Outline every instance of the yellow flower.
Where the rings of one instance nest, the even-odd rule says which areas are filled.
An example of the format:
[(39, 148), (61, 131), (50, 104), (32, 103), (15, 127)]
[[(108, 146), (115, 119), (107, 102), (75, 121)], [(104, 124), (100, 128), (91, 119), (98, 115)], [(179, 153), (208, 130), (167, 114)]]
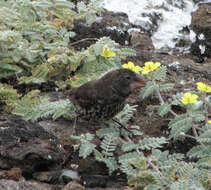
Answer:
[(198, 98), (198, 96), (194, 94), (189, 93), (185, 93), (183, 97), (182, 98), (182, 102), (183, 104), (196, 103)]
[(197, 84), (197, 89), (201, 91), (207, 92), (207, 93), (211, 92), (211, 86), (208, 85), (202, 82), (195, 83)]
[(208, 123), (211, 124), (211, 120), (209, 120)]
[(111, 50), (107, 47), (103, 48), (103, 51), (101, 52), (101, 56), (108, 58), (116, 56), (116, 53)]
[(145, 65), (142, 69), (142, 74), (149, 74), (147, 73), (152, 72), (155, 71), (159, 66), (160, 68), (161, 63), (160, 65), (160, 62), (145, 62)]
[(133, 62), (128, 62), (127, 64), (123, 64), (122, 66), (123, 68), (131, 70), (137, 73), (139, 73), (141, 71), (141, 67), (137, 65), (136, 67)]

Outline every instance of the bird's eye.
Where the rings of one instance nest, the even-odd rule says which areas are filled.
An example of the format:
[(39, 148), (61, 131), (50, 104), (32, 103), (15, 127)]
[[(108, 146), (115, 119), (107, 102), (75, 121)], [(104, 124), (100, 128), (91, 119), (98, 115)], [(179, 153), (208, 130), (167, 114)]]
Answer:
[(130, 76), (126, 76), (126, 79), (129, 80), (132, 78)]

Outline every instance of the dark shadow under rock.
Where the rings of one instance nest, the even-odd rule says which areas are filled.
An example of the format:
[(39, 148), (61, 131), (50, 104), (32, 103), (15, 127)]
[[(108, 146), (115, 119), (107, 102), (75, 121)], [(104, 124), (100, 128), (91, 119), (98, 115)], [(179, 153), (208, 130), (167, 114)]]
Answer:
[(27, 122), (23, 120), (18, 117), (12, 116), (1, 116), (0, 119), (0, 169), (9, 169), (15, 167), (17, 167), (21, 169), (24, 177), (29, 177), (36, 171), (43, 171), (54, 168), (59, 168), (65, 158), (64, 150), (55, 136), (51, 134), (46, 131), (39, 125), (31, 122)]

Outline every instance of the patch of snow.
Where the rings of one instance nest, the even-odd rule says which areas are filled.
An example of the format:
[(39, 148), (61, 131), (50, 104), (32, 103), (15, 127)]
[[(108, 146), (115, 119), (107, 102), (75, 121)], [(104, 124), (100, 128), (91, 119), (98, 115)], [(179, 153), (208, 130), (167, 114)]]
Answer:
[(203, 45), (199, 45), (199, 48), (201, 52), (201, 54), (204, 54), (205, 52), (206, 47)]
[(193, 42), (193, 44), (196, 40), (196, 33), (192, 30), (190, 30), (190, 34), (189, 35), (191, 42)]
[(201, 33), (198, 37), (199, 40), (205, 40), (205, 38), (204, 34)]
[(171, 63), (169, 63), (168, 66), (171, 67), (179, 68), (179, 67), (181, 63), (177, 61)]
[(191, 1), (186, 1), (185, 4), (186, 4), (184, 9), (179, 8), (171, 6), (168, 11), (164, 10), (162, 10), (163, 19), (159, 26), (158, 30), (153, 34), (152, 39), (155, 48), (160, 49), (163, 47), (167, 46), (171, 48), (174, 48), (177, 41), (177, 40), (174, 39), (179, 39), (183, 37), (183, 34), (178, 32), (184, 28), (182, 27), (189, 26), (191, 23), (191, 13), (194, 9), (194, 5)]
[[(191, 13), (196, 10), (196, 6), (194, 4), (191, 0), (172, 1), (160, 0), (132, 0), (128, 1), (118, 0), (103, 0), (102, 7), (110, 11), (117, 12), (123, 12), (127, 14), (130, 22), (141, 27), (150, 32), (152, 32), (153, 26), (155, 31), (152, 34), (152, 38), (153, 44), (156, 49), (167, 48), (165, 47), (174, 48), (178, 40), (176, 39), (181, 39), (184, 34), (179, 32), (185, 27), (190, 25), (191, 21)], [(193, 30), (192, 32), (191, 30), (189, 40), (193, 40), (195, 39)]]

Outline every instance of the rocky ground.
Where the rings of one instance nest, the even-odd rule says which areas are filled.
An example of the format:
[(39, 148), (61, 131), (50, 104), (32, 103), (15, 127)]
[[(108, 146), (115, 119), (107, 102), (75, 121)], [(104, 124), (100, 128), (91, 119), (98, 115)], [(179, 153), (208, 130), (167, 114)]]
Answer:
[[(85, 159), (78, 158), (78, 153), (73, 150), (70, 136), (72, 133), (72, 122), (62, 119), (56, 121), (48, 120), (43, 120), (35, 123), (23, 121), (22, 119), (14, 116), (0, 116), (0, 190), (81, 190), (85, 189), (90, 190), (102, 190), (127, 189), (127, 183), (124, 175), (118, 175), (115, 173), (111, 176), (108, 175), (107, 170), (104, 164), (97, 162), (93, 158)], [(137, 53), (137, 57), (132, 57), (127, 59), (141, 66), (147, 61), (158, 61), (168, 67), (168, 80), (176, 83), (175, 89), (169, 93), (174, 94), (179, 91), (183, 92), (187, 90), (195, 87), (196, 81), (204, 81), (211, 85), (211, 3), (206, 3), (200, 5), (198, 10), (192, 14), (192, 23), (189, 27), (197, 33), (196, 41), (192, 44), (189, 55), (174, 51), (171, 55), (166, 51), (158, 51), (154, 49), (150, 36), (136, 32), (127, 33), (127, 30), (132, 27), (125, 14), (117, 14), (109, 12), (104, 13), (103, 17), (89, 27), (80, 22), (77, 22), (74, 29), (77, 34), (73, 42), (83, 39), (90, 38), (98, 38), (104, 36), (109, 36), (124, 47), (125, 46), (135, 49)], [(168, 121), (168, 117), (162, 118), (153, 113), (152, 105), (158, 103), (157, 97), (150, 97), (142, 101), (138, 95), (133, 95), (128, 99), (128, 103), (138, 105), (137, 112), (132, 122), (140, 126), (143, 133), (148, 136), (162, 136), (166, 134)], [(192, 146), (193, 142), (187, 141), (185, 142), (174, 142), (166, 148), (174, 152), (185, 152)], [(87, 123), (77, 123), (77, 134), (88, 132), (95, 133)], [(95, 40), (88, 40), (74, 46), (77, 48), (88, 47)], [(166, 94), (164, 98), (168, 98), (172, 94)], [(202, 52), (202, 46), (207, 47)], [(116, 25), (116, 29), (110, 29)]]

